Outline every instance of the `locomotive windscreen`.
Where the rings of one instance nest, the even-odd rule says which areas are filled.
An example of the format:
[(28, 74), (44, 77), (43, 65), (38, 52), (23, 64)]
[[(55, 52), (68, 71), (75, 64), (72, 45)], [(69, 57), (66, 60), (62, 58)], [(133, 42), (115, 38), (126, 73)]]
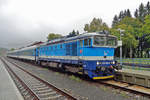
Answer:
[(117, 46), (117, 39), (115, 37), (107, 36), (95, 36), (94, 39), (94, 45), (97, 46)]

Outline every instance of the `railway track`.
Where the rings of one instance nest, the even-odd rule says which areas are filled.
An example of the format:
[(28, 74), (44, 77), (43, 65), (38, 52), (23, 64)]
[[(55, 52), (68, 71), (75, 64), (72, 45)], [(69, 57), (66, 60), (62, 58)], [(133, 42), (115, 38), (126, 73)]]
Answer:
[(113, 88), (118, 89), (131, 93), (145, 97), (146, 97), (150, 98), (150, 88), (148, 88), (141, 86), (136, 85), (123, 82), (121, 82), (113, 80), (107, 80), (105, 81), (98, 81), (98, 83), (109, 86)]
[[(89, 82), (90, 83), (94, 84), (98, 86), (102, 84), (106, 86), (107, 86), (117, 89), (129, 92), (130, 93), (136, 94), (139, 95), (150, 98), (150, 89), (148, 88), (147, 88), (140, 86), (132, 84), (124, 83), (126, 82), (121, 82), (113, 80), (102, 80), (104, 81), (100, 80), (95, 82), (96, 81), (92, 82), (94, 81), (91, 82), (90, 80), (80, 77), (81, 78), (84, 80)], [(25, 61), (24, 63), (26, 63)], [(31, 64), (30, 62), (29, 64)]]
[(3, 58), (1, 58), (1, 59), (5, 65), (6, 67), (6, 68), (11, 76), (15, 83), (25, 100), (76, 100), (78, 99), (69, 94), (64, 91), (63, 91), (59, 89), (55, 86), (43, 80), (29, 72), (24, 69), (23, 69), (18, 65), (15, 63), (9, 62), (7, 61)]

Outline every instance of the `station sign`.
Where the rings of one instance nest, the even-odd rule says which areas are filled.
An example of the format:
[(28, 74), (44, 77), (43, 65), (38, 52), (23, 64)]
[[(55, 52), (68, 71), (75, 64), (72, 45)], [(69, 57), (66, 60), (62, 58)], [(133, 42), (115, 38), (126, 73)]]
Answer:
[(118, 46), (122, 46), (122, 41), (118, 41)]

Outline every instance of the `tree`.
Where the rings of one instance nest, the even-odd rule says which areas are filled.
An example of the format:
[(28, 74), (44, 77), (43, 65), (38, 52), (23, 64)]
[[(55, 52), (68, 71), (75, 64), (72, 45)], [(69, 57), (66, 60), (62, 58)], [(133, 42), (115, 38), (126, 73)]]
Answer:
[(89, 32), (95, 32), (105, 30), (109, 30), (109, 29), (106, 23), (101, 20), (103, 19), (95, 18), (89, 23), (91, 24), (85, 24), (84, 29), (84, 31)]
[(136, 11), (134, 13), (135, 18), (138, 18), (139, 16), (138, 9), (136, 9)]
[(89, 24), (85, 24), (84, 31), (87, 31), (88, 32), (90, 28)]
[(145, 18), (143, 28), (142, 26), (142, 30), (143, 34), (150, 34), (150, 15), (147, 15)]
[(131, 17), (132, 17), (132, 16), (129, 9), (127, 9), (126, 16)]
[(115, 15), (113, 19), (112, 26), (113, 28), (119, 21), (117, 15)]
[(133, 30), (132, 35), (134, 35), (136, 37), (140, 35), (141, 37), (141, 30), (142, 24), (138, 19), (129, 17), (126, 17), (123, 19), (122, 20), (118, 25), (124, 24), (129, 26), (133, 27)]
[(11, 47), (10, 51), (14, 51), (16, 49), (12, 48)]
[(122, 10), (119, 14), (119, 21), (120, 21), (124, 18), (124, 14)]
[(79, 31), (77, 30), (78, 31), (73, 30), (73, 31), (69, 33), (70, 34), (66, 36), (71, 37), (79, 35)]
[(129, 9), (122, 11), (120, 11), (118, 19), (119, 22), (124, 18), (127, 16), (130, 17), (132, 17), (131, 13)]
[(148, 0), (146, 7), (146, 8), (147, 13), (145, 14), (150, 15), (150, 2)]
[(141, 22), (144, 22), (144, 18), (146, 14), (146, 11), (144, 6), (142, 2), (139, 7), (139, 17), (138, 17)]
[(79, 35), (79, 31), (77, 30), (76, 34)]
[(48, 38), (47, 36), (48, 41), (51, 40), (56, 39), (62, 37), (62, 35), (61, 34), (49, 33)]
[(116, 25), (116, 26), (111, 29), (111, 34), (112, 34), (118, 37), (119, 40), (120, 38), (120, 33), (116, 30), (119, 28), (123, 29), (124, 31), (125, 29), (124, 36), (122, 37), (123, 43), (123, 50), (124, 56), (131, 57), (134, 55), (133, 52), (136, 48), (138, 44), (138, 40), (136, 39), (137, 35), (138, 37), (140, 33), (141, 35), (140, 29), (142, 26), (141, 22), (137, 19), (130, 17), (126, 17), (124, 18), (117, 24)]
[[(111, 33), (112, 34), (118, 37), (119, 40), (120, 36), (119, 32), (117, 32), (117, 29), (120, 28), (125, 30), (125, 35), (123, 37), (123, 52), (124, 56), (129, 57), (136, 56), (137, 58), (138, 52), (139, 50), (140, 52), (139, 46), (141, 43), (141, 41), (142, 41), (144, 53), (148, 52), (149, 49), (150, 51), (150, 45), (149, 47), (150, 41), (150, 35), (147, 34), (150, 34), (150, 2), (146, 2), (148, 3), (145, 5), (142, 3), (140, 4), (138, 9), (136, 9), (134, 13), (134, 17), (133, 19), (131, 13), (129, 9), (122, 11), (120, 11), (118, 18), (118, 23), (117, 20), (117, 15), (115, 15), (115, 16), (112, 23), (112, 28), (110, 29)], [(146, 36), (144, 35), (149, 35), (142, 39), (144, 39), (144, 40), (140, 40), (141, 37)], [(142, 52), (141, 54), (143, 54)], [(133, 52), (135, 53), (132, 53)]]
[(142, 30), (143, 36), (144, 38), (142, 40), (142, 44), (139, 45), (143, 45), (140, 47), (142, 47), (141, 56), (143, 56), (142, 53), (143, 49), (146, 53), (145, 54), (147, 53), (148, 57), (150, 55), (148, 53), (150, 49), (150, 44), (149, 46), (150, 42), (150, 15), (146, 15), (148, 16), (145, 16), (144, 23), (141, 30)]

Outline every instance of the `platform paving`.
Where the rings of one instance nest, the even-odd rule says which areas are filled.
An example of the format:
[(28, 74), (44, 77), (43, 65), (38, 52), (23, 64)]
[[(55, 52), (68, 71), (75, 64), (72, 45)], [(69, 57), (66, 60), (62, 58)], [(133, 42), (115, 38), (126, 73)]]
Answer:
[(131, 69), (122, 69), (122, 70), (117, 72), (116, 74), (116, 78), (117, 80), (129, 83), (137, 85), (140, 85), (146, 87), (150, 87), (150, 71), (139, 70)]
[(140, 70), (129, 69), (125, 69), (125, 68), (121, 70), (120, 71), (120, 72), (129, 73), (141, 75), (150, 76), (150, 71)]
[(22, 96), (19, 91), (15, 85), (15, 84), (11, 78), (11, 77), (5, 68), (5, 67), (2, 61), (0, 59), (0, 100), (24, 100)]

